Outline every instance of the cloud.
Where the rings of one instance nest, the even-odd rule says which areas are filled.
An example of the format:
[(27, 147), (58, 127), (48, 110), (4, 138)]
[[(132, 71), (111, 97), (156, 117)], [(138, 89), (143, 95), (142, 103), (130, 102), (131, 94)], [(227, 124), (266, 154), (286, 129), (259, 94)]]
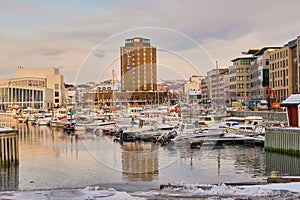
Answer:
[(105, 56), (104, 52), (98, 50), (93, 54), (97, 57), (100, 58), (104, 58)]
[[(27, 14), (31, 13), (38, 14), (44, 14), (45, 11), (43, 7), (28, 1), (24, 2), (16, 1), (13, 0), (9, 1), (5, 1), (1, 2), (1, 11), (2, 15), (4, 13), (13, 16), (21, 16), (21, 17), (25, 15), (30, 16)], [(18, 15), (16, 15), (17, 12)], [(32, 17), (34, 16), (32, 15), (31, 15)], [(16, 13), (14, 13), (15, 11)]]
[[(230, 60), (238, 56), (243, 51), (253, 47), (274, 46), (280, 46), (293, 39), (300, 34), (300, 25), (298, 8), (300, 4), (299, 0), (281, 1), (272, 1), (266, 0), (254, 1), (229, 0), (225, 1), (211, 0), (191, 0), (187, 2), (180, 0), (150, 1), (145, 2), (136, 0), (90, 1), (86, 2), (74, 1), (71, 7), (69, 2), (51, 1), (38, 2), (34, 1), (27, 1), (25, 5), (22, 1), (11, 0), (1, 4), (0, 23), (0, 42), (2, 47), (0, 51), (0, 66), (1, 70), (6, 67), (15, 67), (21, 64), (27, 66), (41, 66), (45, 67), (60, 64), (67, 67), (62, 71), (74, 70), (88, 57), (87, 61), (90, 73), (102, 70), (119, 56), (120, 46), (124, 45), (125, 39), (139, 36), (149, 38), (152, 45), (161, 51), (177, 53), (189, 61), (195, 66), (200, 68), (201, 74), (213, 67), (216, 59), (220, 65), (225, 67), (231, 64)], [(176, 66), (184, 68), (177, 63), (172, 63), (173, 57), (169, 55), (168, 59), (158, 57), (158, 64), (169, 66)], [(83, 75), (82, 80), (91, 78), (91, 75)], [(113, 64), (115, 69), (119, 67), (119, 61)], [(67, 72), (66, 78), (70, 79), (71, 73)], [(166, 54), (159, 52), (159, 57)]]
[(58, 44), (50, 44), (46, 45), (42, 47), (38, 50), (35, 52), (37, 52), (41, 55), (46, 56), (54, 56), (56, 57), (63, 54), (64, 53), (68, 50), (68, 47), (64, 45)]

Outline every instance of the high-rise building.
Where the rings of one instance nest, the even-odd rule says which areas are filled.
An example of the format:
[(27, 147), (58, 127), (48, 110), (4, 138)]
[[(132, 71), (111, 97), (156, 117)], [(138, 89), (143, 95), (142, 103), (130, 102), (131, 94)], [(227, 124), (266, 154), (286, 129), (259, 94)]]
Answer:
[(295, 40), (290, 41), (281, 48), (277, 50), (270, 53), (270, 86), (277, 95), (277, 101), (282, 101), (294, 93), (298, 93), (298, 70), (297, 61), (298, 63), (297, 54), (297, 39), (293, 39)]
[(254, 100), (267, 100), (268, 96), (268, 90), (270, 86), (269, 81), (269, 53), (273, 51), (280, 48), (281, 47), (264, 47), (256, 51), (254, 51), (250, 49), (247, 54), (254, 56), (254, 60), (251, 63), (251, 99)]
[(156, 52), (156, 48), (150, 45), (150, 41), (151, 40), (139, 37), (134, 38), (125, 40), (125, 46), (121, 46), (120, 51), (121, 73), (121, 87), (123, 91), (157, 91), (157, 73)]

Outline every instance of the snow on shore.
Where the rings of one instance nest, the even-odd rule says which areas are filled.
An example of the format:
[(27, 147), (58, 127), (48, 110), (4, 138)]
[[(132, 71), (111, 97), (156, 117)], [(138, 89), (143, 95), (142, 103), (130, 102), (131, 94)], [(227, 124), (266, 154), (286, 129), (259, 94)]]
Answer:
[(166, 186), (160, 190), (143, 191), (130, 193), (116, 190), (111, 188), (89, 187), (82, 189), (71, 189), (53, 190), (31, 191), (24, 191), (0, 192), (0, 199), (13, 200), (21, 200), (25, 199), (36, 200), (46, 200), (53, 199), (57, 200), (68, 199), (74, 200), (89, 199), (121, 200), (154, 199), (190, 199), (194, 198), (211, 199), (215, 199), (216, 197), (224, 199), (250, 198), (259, 199), (294, 199), (300, 199), (300, 183), (288, 183), (286, 184), (273, 184), (265, 185), (243, 186), (226, 186), (225, 184), (217, 185), (179, 184)]

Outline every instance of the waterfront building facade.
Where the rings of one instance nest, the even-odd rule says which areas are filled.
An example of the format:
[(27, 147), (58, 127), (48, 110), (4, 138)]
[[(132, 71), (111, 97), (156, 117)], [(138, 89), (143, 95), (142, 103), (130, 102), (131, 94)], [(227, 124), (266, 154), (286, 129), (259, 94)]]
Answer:
[(53, 100), (52, 105), (55, 107), (59, 107), (65, 104), (65, 94), (64, 81), (63, 76), (59, 73), (59, 69), (54, 67), (48, 68), (26, 68), (19, 66), (17, 69), (17, 78), (29, 78), (27, 79), (34, 78), (42, 78), (46, 80), (46, 84), (45, 86), (53, 91)]
[(11, 78), (7, 79), (0, 79), (0, 91), (1, 105), (0, 110), (6, 110), (10, 108), (17, 107), (21, 107), (25, 108), (29, 107), (38, 109), (43, 108), (51, 108), (53, 105), (53, 90), (46, 87), (47, 83), (46, 79), (40, 78)]
[(298, 80), (298, 84), (297, 82), (298, 88), (298, 93), (300, 93), (300, 36), (298, 36), (297, 39), (297, 52), (296, 50), (297, 54), (297, 60), (298, 66), (297, 65), (298, 72), (298, 76), (297, 74)]
[(61, 106), (64, 102), (64, 90), (63, 77), (59, 74), (59, 70), (56, 68), (24, 68), (19, 66), (17, 70), (17, 78), (5, 78), (0, 80), (0, 92), (1, 110), (5, 110), (16, 105), (25, 108), (29, 107), (33, 108), (42, 109), (48, 108), (57, 107)]
[(122, 91), (157, 91), (157, 69), (156, 52), (156, 48), (150, 45), (150, 40), (144, 38), (136, 37), (134, 38), (125, 40), (125, 46), (121, 46), (120, 50), (121, 74), (121, 85)]
[(208, 86), (209, 80), (208, 82), (209, 77), (205, 77), (201, 82), (202, 88), (202, 94), (201, 101), (203, 104), (207, 104), (211, 102), (209, 90), (208, 87), (209, 89), (209, 84)]
[(186, 101), (190, 103), (196, 103), (201, 102), (202, 90), (202, 81), (204, 78), (200, 76), (194, 75), (191, 77), (190, 77), (189, 81), (183, 85), (183, 91), (185, 98), (186, 96)]
[(264, 47), (259, 50), (252, 55), (256, 58), (251, 62), (251, 96), (252, 100), (267, 100), (268, 98), (268, 88), (270, 87), (269, 82), (269, 53), (273, 51), (280, 48), (281, 47)]
[(298, 80), (299, 74), (298, 76), (297, 55), (297, 41), (296, 39), (289, 42), (281, 48), (270, 53), (270, 87), (276, 92), (277, 96), (277, 101), (281, 102), (293, 93), (298, 93)]
[(251, 88), (250, 90), (251, 84), (251, 63), (254, 59), (253, 55), (252, 57), (247, 56), (249, 57), (239, 57), (232, 60), (233, 65), (229, 67), (229, 85), (230, 101), (233, 102), (240, 102), (243, 104), (247, 105), (249, 101), (251, 98)]
[(218, 69), (213, 69), (207, 72), (207, 77), (209, 77), (209, 79), (206, 79), (210, 81), (209, 86), (210, 84), (210, 91), (211, 97), (210, 97), (212, 104), (225, 106), (228, 101), (228, 94), (225, 86), (228, 86), (229, 80), (229, 69), (227, 68), (222, 68)]

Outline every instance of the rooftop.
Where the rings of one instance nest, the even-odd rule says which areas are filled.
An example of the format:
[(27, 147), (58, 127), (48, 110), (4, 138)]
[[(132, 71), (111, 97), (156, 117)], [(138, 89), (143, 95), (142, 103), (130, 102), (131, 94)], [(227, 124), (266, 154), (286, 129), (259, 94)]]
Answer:
[(262, 48), (253, 55), (255, 56), (259, 56), (263, 54), (266, 50), (273, 49), (279, 49), (282, 47), (275, 46), (273, 47), (264, 47)]
[(285, 107), (288, 106), (296, 106), (294, 105), (298, 106), (300, 103), (300, 94), (293, 94), (291, 95), (285, 100), (281, 103), (281, 106)]

